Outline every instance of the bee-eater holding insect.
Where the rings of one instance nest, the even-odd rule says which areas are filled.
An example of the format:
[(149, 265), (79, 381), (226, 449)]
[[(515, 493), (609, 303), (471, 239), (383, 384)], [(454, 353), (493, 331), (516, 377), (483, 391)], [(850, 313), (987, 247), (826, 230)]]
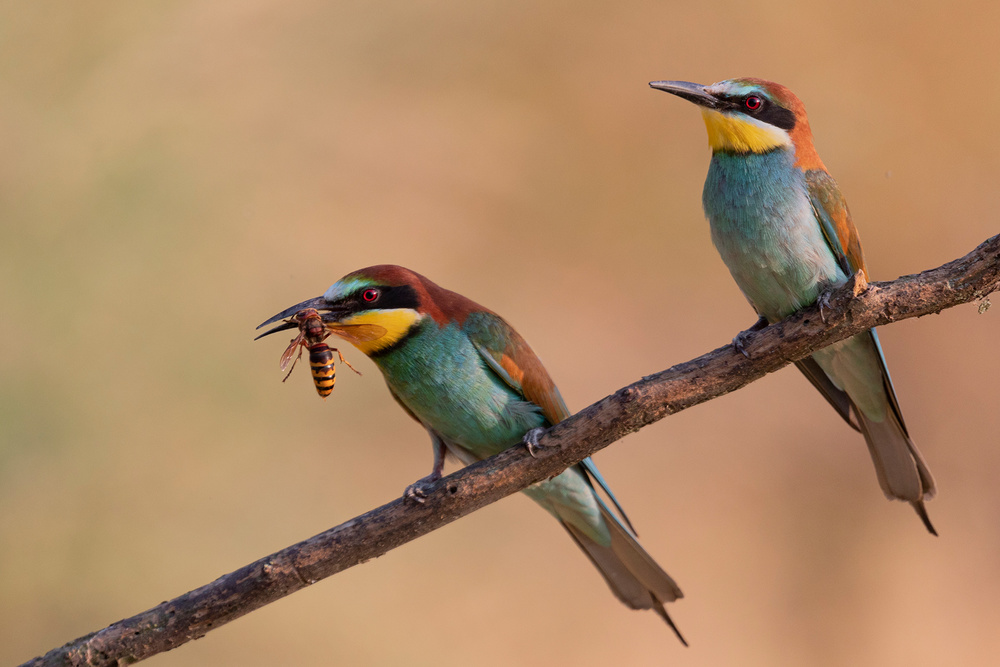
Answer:
[[(434, 447), (433, 471), (407, 488), (406, 497), (423, 503), (427, 487), (441, 478), (446, 453), (468, 465), (523, 442), (534, 447), (538, 431), (566, 419), (570, 414), (553, 381), (525, 340), (501, 317), (461, 295), (442, 288), (413, 271), (394, 265), (381, 265), (355, 271), (335, 283), (322, 296), (297, 304), (262, 323), (262, 327), (309, 308), (319, 311), (328, 328), (370, 357), (383, 374), (390, 392), (403, 409), (426, 429)], [(626, 516), (589, 457), (557, 476), (529, 487), (524, 493), (556, 517), (605, 578), (613, 593), (631, 609), (653, 609), (684, 641), (663, 605), (682, 597), (681, 590), (639, 544)], [(617, 517), (595, 490), (595, 482), (609, 496), (622, 518)], [(278, 326), (262, 335), (299, 326), (293, 321)]]
[[(840, 189), (817, 154), (803, 104), (789, 89), (779, 84), (752, 78), (726, 80), (709, 86), (679, 81), (650, 82), (651, 87), (679, 96), (701, 107), (713, 155), (703, 193), (703, 206), (710, 224), (712, 240), (741, 290), (761, 318), (749, 331), (757, 330), (819, 300), (822, 307), (832, 289), (860, 271), (867, 279), (868, 273), (857, 232)], [(872, 330), (818, 351), (795, 364), (847, 422), (864, 435), (883, 491), (887, 497), (909, 501), (931, 533), (936, 535), (923, 503), (935, 493), (935, 482), (905, 426), (876, 332)], [(745, 354), (746, 331), (734, 338), (734, 346)]]
[[(279, 366), (282, 371), (291, 364), (287, 374), (282, 381), (287, 381), (305, 349), (310, 351), (309, 360), (314, 383), (319, 396), (325, 399), (333, 392), (336, 378), (333, 352), (336, 352), (342, 362), (357, 374), (361, 375), (343, 356), (337, 348), (332, 348), (323, 342), (331, 334), (315, 309), (306, 309), (293, 314), (287, 322), (300, 328), (298, 335), (292, 339), (280, 359)], [(375, 332), (380, 336), (381, 332)]]

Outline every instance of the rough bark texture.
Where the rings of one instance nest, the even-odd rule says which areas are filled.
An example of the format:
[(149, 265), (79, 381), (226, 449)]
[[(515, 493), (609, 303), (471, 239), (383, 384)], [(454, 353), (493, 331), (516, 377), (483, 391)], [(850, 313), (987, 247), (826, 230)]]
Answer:
[(35, 666), (128, 664), (184, 644), (251, 611), (331, 575), (375, 557), (543, 479), (548, 478), (619, 439), (666, 416), (740, 388), (753, 381), (827, 345), (879, 325), (938, 312), (963, 303), (979, 300), (981, 313), (989, 306), (987, 295), (1000, 289), (1000, 236), (992, 237), (966, 256), (938, 268), (889, 282), (866, 284), (860, 275), (832, 295), (827, 308), (811, 307), (747, 337), (744, 357), (729, 344), (698, 358), (644, 378), (612, 394), (551, 429), (540, 441), (544, 448), (535, 459), (519, 446), (447, 476), (435, 485), (423, 505), (398, 499), (302, 542), (261, 559), (200, 588), (69, 643), (25, 664)]

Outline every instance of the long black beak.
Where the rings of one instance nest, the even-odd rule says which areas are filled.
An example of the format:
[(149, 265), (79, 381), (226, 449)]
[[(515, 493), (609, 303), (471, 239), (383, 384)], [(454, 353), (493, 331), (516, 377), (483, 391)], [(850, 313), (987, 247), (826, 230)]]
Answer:
[[(322, 295), (305, 301), (290, 307), (275, 315), (256, 327), (258, 329), (280, 320), (285, 320), (301, 310), (310, 308), (320, 311), (329, 311), (320, 315), (324, 321), (337, 321), (339, 314), (336, 308), (329, 303)], [(299, 325), (293, 322), (283, 322), (277, 326), (255, 337), (256, 340), (274, 333), (291, 329), (297, 329)]]
[(721, 105), (719, 99), (707, 92), (706, 87), (700, 84), (681, 81), (656, 81), (648, 83), (652, 88), (673, 94), (699, 105), (712, 109), (718, 109)]

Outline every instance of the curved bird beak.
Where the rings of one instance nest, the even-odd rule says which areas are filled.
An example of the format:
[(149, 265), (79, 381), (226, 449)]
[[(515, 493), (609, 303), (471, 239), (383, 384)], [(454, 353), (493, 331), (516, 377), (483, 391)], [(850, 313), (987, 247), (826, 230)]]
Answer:
[[(328, 311), (321, 314), (321, 318), (325, 322), (337, 322), (341, 313), (339, 307), (328, 302), (322, 295), (302, 302), (286, 309), (273, 316), (256, 327), (258, 329), (278, 321), (287, 319), (302, 310), (310, 308), (320, 311)], [(299, 328), (297, 323), (284, 321), (277, 326), (262, 333), (253, 339), (256, 340), (277, 332)]]
[(713, 109), (719, 108), (720, 102), (716, 97), (709, 93), (704, 85), (689, 82), (679, 81), (655, 81), (648, 83), (652, 88), (673, 94), (692, 102), (698, 105)]

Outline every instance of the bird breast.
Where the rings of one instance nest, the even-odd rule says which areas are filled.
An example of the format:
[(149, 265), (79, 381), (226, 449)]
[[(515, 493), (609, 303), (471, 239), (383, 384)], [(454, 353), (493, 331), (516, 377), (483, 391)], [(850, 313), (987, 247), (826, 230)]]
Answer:
[(441, 327), (430, 321), (401, 348), (375, 359), (394, 394), (423, 424), (440, 434), (449, 442), (467, 449), (477, 460), (497, 453), (519, 442), (524, 432), (546, 424), (539, 407), (523, 399), (491, 371), (463, 331), (454, 323)]
[(710, 223), (712, 240), (741, 290), (758, 312), (771, 321), (776, 321), (815, 301), (821, 289), (827, 284), (840, 282), (846, 279), (824, 237), (812, 209), (803, 172), (794, 166), (794, 154), (792, 150), (779, 149), (763, 154), (717, 154), (713, 156), (703, 194), (703, 206)]

